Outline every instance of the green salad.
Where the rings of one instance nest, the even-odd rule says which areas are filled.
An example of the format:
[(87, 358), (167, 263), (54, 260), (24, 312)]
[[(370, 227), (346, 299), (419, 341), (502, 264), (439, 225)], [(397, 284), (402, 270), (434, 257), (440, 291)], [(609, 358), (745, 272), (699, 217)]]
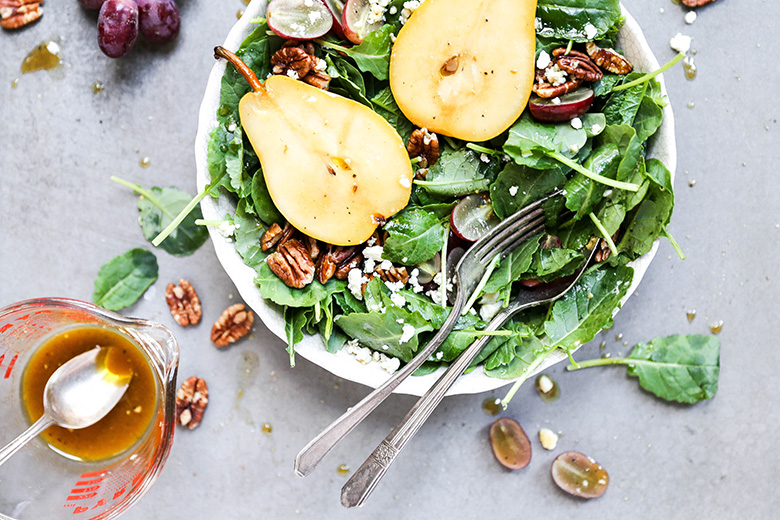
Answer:
[[(256, 285), (264, 298), (282, 307), (291, 359), (304, 334), (319, 335), (330, 353), (347, 347), (361, 359), (382, 359), (391, 370), (410, 360), (447, 318), (447, 256), (454, 247), (469, 247), (451, 228), (451, 213), (460, 200), (478, 193), (488, 208), (485, 220), (501, 219), (560, 188), (562, 194), (543, 203), (547, 230), (510, 254), (492, 270), (475, 305), (461, 317), (441, 348), (416, 373), (426, 374), (454, 360), (474, 340), (486, 334), (494, 336), (474, 362), (490, 377), (509, 379), (525, 376), (556, 348), (568, 352), (593, 339), (597, 332), (611, 325), (613, 313), (631, 285), (634, 272), (628, 263), (650, 251), (655, 240), (666, 235), (674, 203), (671, 173), (661, 161), (647, 157), (647, 150), (662, 122), (662, 108), (668, 103), (654, 75), (635, 71), (623, 76), (604, 71), (601, 79), (587, 83), (595, 98), (588, 112), (570, 120), (554, 123), (537, 120), (527, 109), (508, 130), (490, 141), (473, 143), (438, 135), (439, 158), (423, 169), (417, 158), (411, 158), (416, 174), (409, 204), (380, 227), (380, 233), (362, 246), (362, 260), (345, 279), (314, 280), (303, 288), (288, 287), (269, 267), (260, 239), (270, 226), (286, 222), (268, 194), (258, 157), (242, 130), (237, 103), (250, 89), (241, 75), (229, 66), (222, 79), (220, 105), (208, 148), (209, 194), (235, 199), (235, 248), (246, 264), (256, 270)], [(388, 69), (393, 41), (400, 28), (405, 1), (384, 2), (385, 23), (355, 46), (329, 34), (313, 42), (313, 51), (330, 79), (328, 91), (360, 102), (388, 120), (406, 144), (416, 127), (400, 112), (389, 86)], [(557, 49), (583, 52), (588, 41), (604, 49), (612, 48), (623, 21), (618, 0), (538, 0), (536, 23), (537, 67), (546, 65)], [(513, 285), (544, 283), (573, 273), (586, 259), (600, 238), (604, 249), (573, 290), (557, 302), (516, 315), (500, 332), (482, 332), (492, 316), (512, 298)], [(236, 53), (262, 81), (274, 72), (270, 59), (286, 43), (259, 19)], [(375, 274), (380, 267), (406, 269), (407, 281), (386, 281)], [(555, 82), (541, 67), (542, 81)]]

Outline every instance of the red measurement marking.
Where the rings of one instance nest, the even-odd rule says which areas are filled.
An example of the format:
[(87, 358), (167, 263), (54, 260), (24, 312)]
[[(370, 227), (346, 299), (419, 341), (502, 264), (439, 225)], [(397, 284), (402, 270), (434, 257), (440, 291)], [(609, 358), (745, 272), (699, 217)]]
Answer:
[(86, 480), (80, 481), (75, 484), (75, 486), (89, 486), (93, 485), (98, 484), (104, 480), (103, 478), (98, 478), (100, 479)]
[(106, 471), (102, 469), (102, 471), (93, 472), (89, 473), (85, 473), (80, 476), (80, 478), (84, 479), (86, 478), (103, 477), (106, 475)]
[(16, 354), (11, 360), (7, 369), (6, 370), (4, 377), (7, 380), (10, 376), (14, 367), (15, 363), (18, 358), (18, 354)]
[(0, 333), (4, 333), (5, 332), (12, 327), (13, 327), (13, 324), (9, 323), (0, 328)]
[(91, 492), (93, 493), (89, 493), (82, 495), (72, 495), (68, 496), (66, 500), (69, 501), (86, 500), (94, 497), (97, 496), (97, 492)]
[(25, 315), (15, 319), (17, 320), (15, 321), (22, 321), (26, 320), (31, 316), (28, 314)]

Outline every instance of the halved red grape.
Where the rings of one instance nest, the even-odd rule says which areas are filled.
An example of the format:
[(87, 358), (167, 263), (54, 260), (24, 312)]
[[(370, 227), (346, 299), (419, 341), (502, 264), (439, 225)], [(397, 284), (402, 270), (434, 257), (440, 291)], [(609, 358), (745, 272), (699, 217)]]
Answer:
[(597, 498), (604, 494), (608, 486), (609, 478), (607, 471), (592, 458), (578, 452), (571, 451), (559, 455), (553, 462), (551, 470), (553, 479), (560, 488), (568, 493), (581, 498)]
[(139, 13), (137, 3), (132, 0), (106, 0), (101, 7), (98, 19), (98, 44), (103, 53), (112, 58), (118, 58), (127, 53), (134, 43), (137, 37), (139, 22)]
[(450, 219), (451, 223), (451, 228), (458, 237), (471, 242), (478, 240), (491, 229), (500, 222), (497, 216), (494, 214), (492, 205), (489, 197), (483, 194), (473, 194), (463, 198), (453, 209)]
[(102, 6), (105, 0), (79, 0), (80, 4), (87, 9), (94, 10), (99, 10)]
[(332, 32), (341, 39), (347, 39), (342, 25), (342, 16), (344, 8), (344, 2), (340, 0), (320, 0), (324, 3), (331, 13), (333, 20)]
[(494, 454), (499, 463), (509, 469), (516, 470), (525, 468), (529, 463), (531, 459), (531, 444), (528, 437), (519, 423), (512, 419), (504, 417), (497, 420), (490, 426), (490, 436), (491, 446)]
[(594, 100), (594, 91), (588, 88), (579, 88), (571, 92), (556, 98), (543, 98), (533, 95), (529, 101), (529, 109), (533, 117), (541, 121), (550, 122), (558, 122), (567, 121), (580, 116), (589, 110)]
[(136, 0), (139, 11), (139, 29), (141, 34), (148, 40), (154, 43), (167, 43), (173, 40), (179, 32), (180, 24), (180, 16), (178, 8), (174, 0)]
[(297, 40), (309, 40), (323, 36), (330, 30), (333, 24), (333, 17), (331, 12), (322, 2), (315, 0), (272, 0), (268, 5), (266, 15), (268, 25), (271, 30), (282, 38)]
[(384, 23), (381, 19), (370, 24), (368, 20), (372, 10), (369, 0), (347, 0), (342, 13), (342, 26), (347, 39), (356, 44), (360, 44), (366, 35), (380, 28)]

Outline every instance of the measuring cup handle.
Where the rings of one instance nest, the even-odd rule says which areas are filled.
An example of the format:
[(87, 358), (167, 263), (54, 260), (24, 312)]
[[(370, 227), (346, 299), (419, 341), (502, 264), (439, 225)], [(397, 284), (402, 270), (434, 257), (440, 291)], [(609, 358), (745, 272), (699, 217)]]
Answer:
[(0, 450), (0, 466), (4, 463), (12, 456), (34, 438), (54, 423), (54, 421), (47, 415), (45, 414), (34, 423), (25, 431)]

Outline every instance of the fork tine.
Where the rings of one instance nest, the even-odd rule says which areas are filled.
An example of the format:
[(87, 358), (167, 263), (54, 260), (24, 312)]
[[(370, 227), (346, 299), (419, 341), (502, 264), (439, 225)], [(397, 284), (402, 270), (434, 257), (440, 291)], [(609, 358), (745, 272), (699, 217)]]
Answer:
[(496, 249), (497, 253), (499, 251), (510, 252), (518, 247), (518, 246), (532, 237), (540, 233), (544, 230), (543, 218), (531, 224), (533, 226), (528, 231), (523, 233), (522, 236), (518, 235), (509, 238), (499, 246)]
[(495, 254), (507, 251), (506, 245), (520, 234), (525, 234), (528, 229), (535, 226), (544, 221), (544, 216), (540, 208), (525, 217), (517, 221), (511, 226), (500, 233), (492, 237), (483, 244), (481, 246), (479, 250), (475, 252), (477, 259), (481, 262), (492, 259)]

